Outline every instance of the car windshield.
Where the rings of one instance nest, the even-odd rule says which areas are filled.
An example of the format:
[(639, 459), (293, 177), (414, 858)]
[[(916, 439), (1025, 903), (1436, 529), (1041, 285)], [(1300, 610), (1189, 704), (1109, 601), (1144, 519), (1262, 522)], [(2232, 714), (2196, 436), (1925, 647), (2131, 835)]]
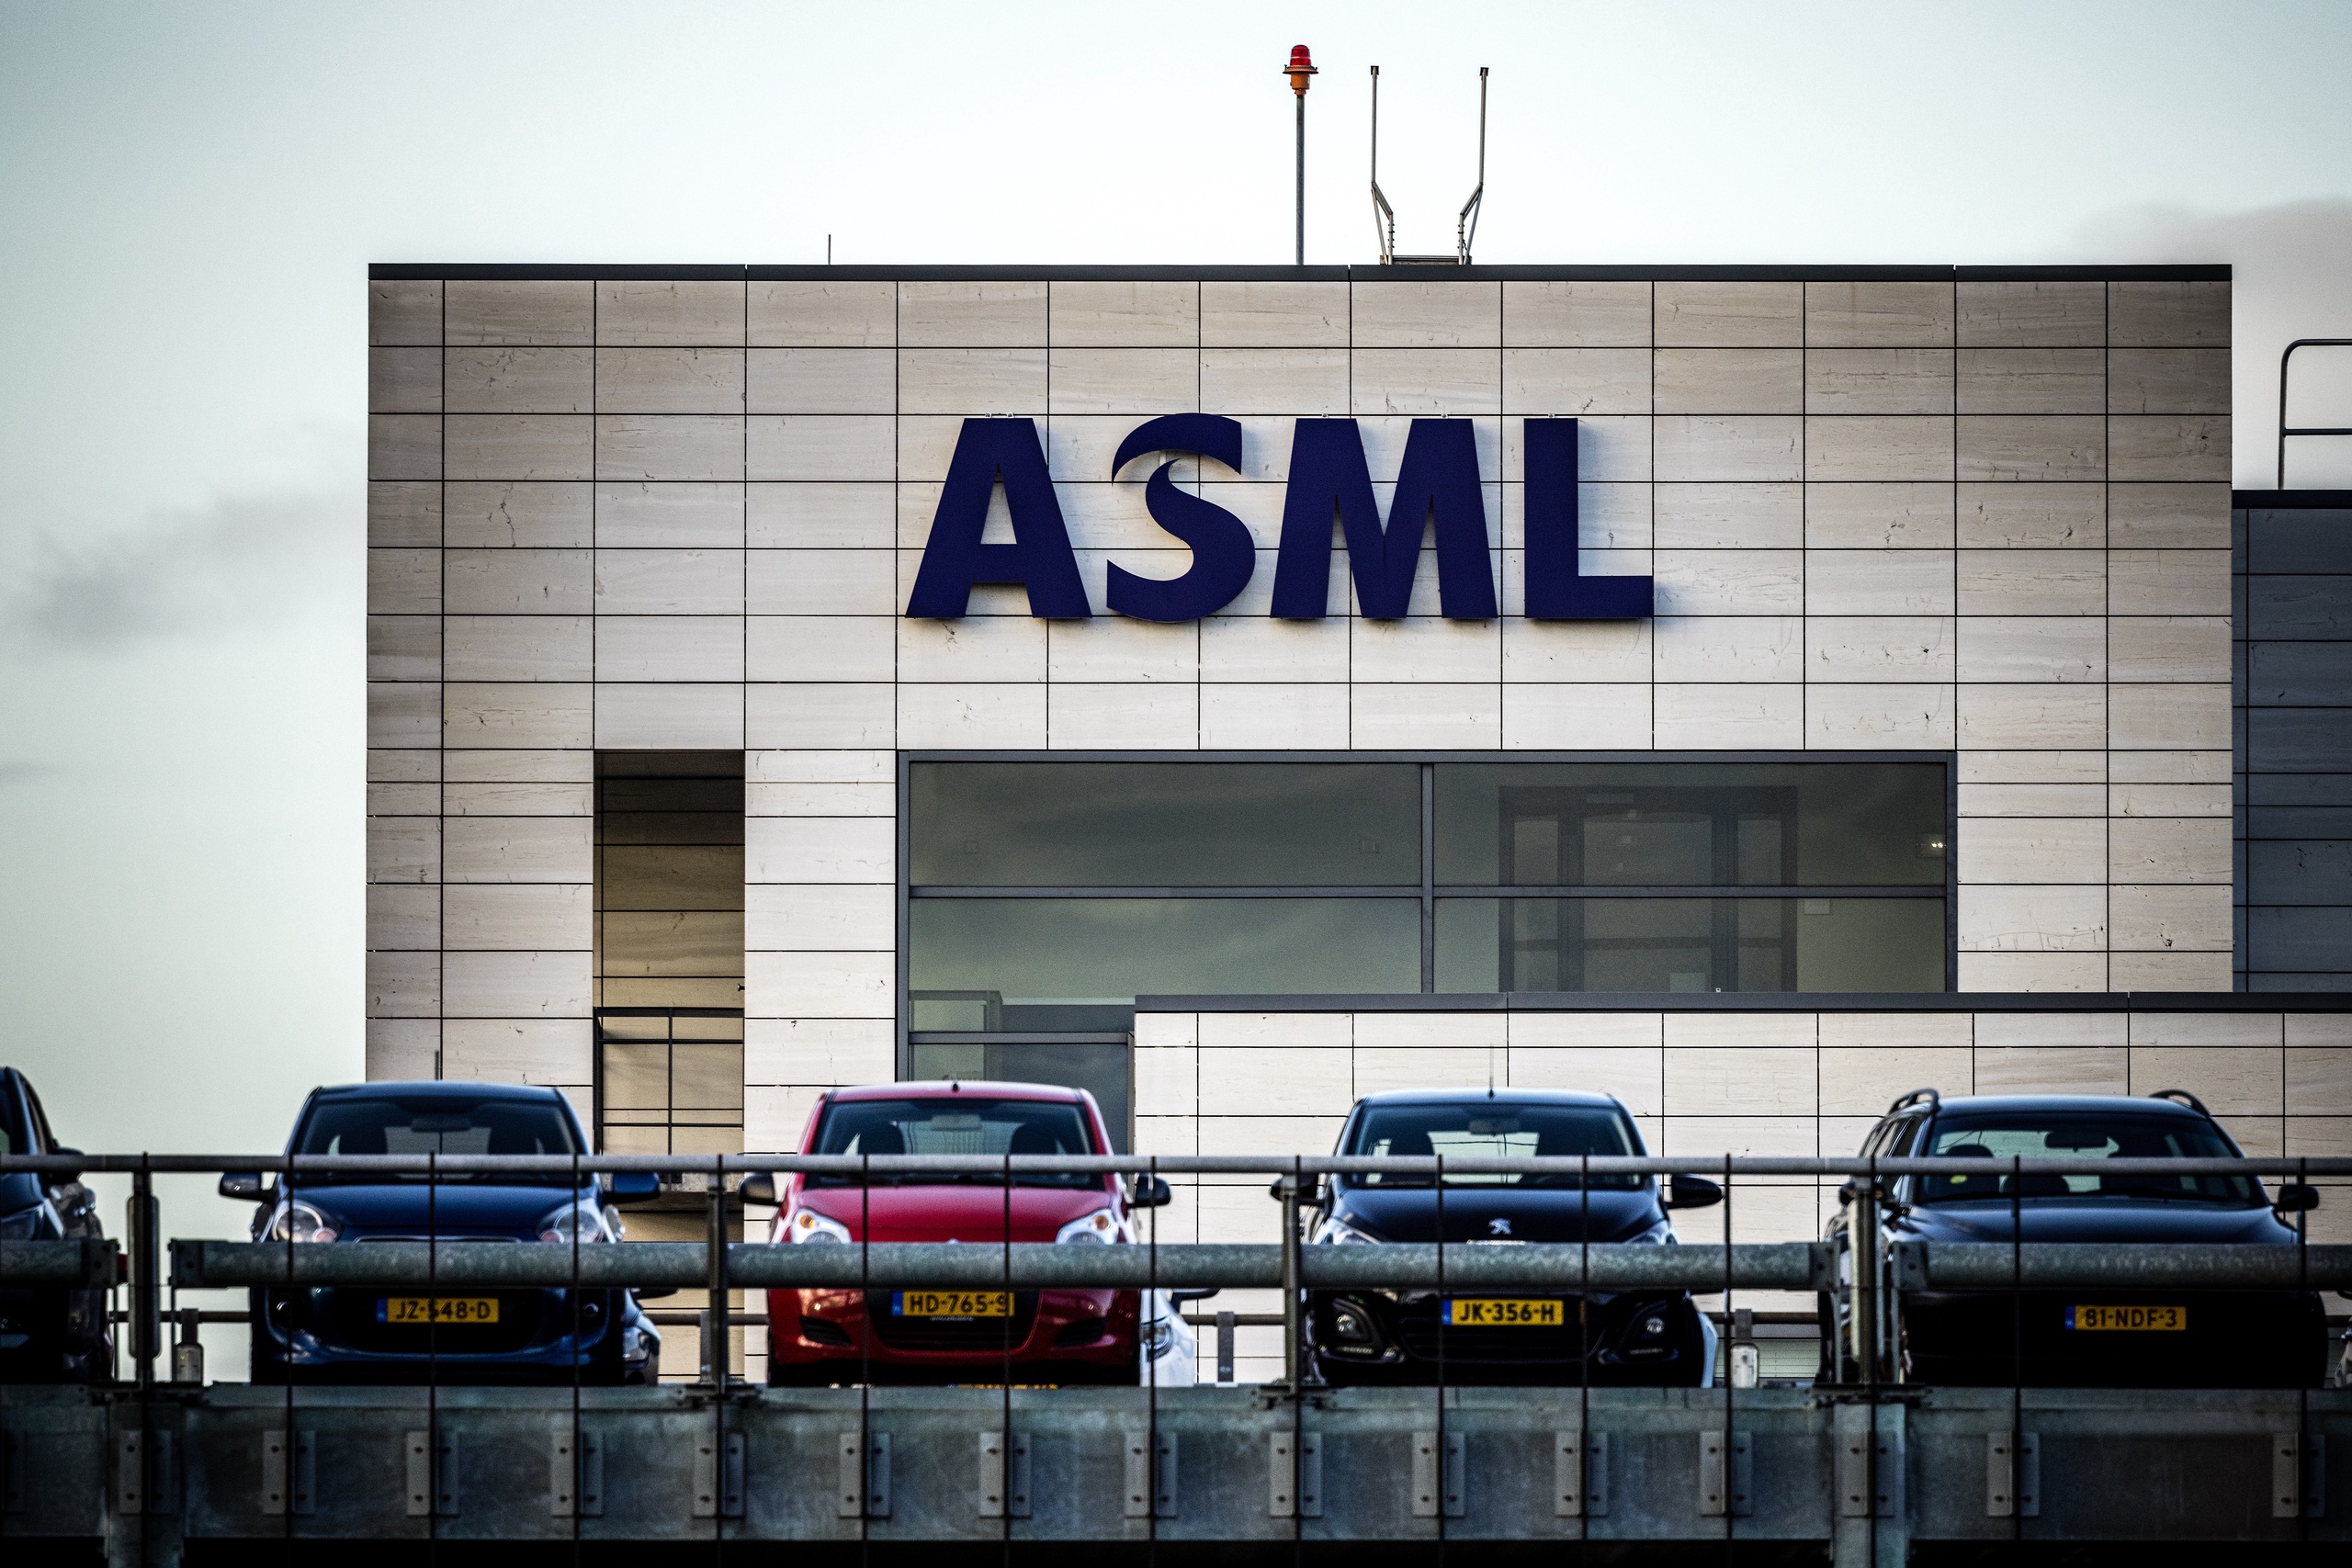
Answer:
[[(2011, 1113), (1996, 1117), (1947, 1116), (1937, 1121), (1930, 1146), (1918, 1152), (1940, 1156), (2095, 1159), (2098, 1158), (2235, 1157), (2236, 1153), (2211, 1126), (2181, 1118), (2097, 1112)], [(2020, 1179), (2011, 1173), (1935, 1175), (1919, 1179), (1917, 1200), (1928, 1203), (1992, 1199), (2151, 1200), (2242, 1207), (2260, 1203), (2261, 1194), (2250, 1178), (2224, 1175), (2064, 1174), (2026, 1171)]]
[[(554, 1101), (487, 1097), (475, 1100), (438, 1095), (408, 1099), (389, 1096), (322, 1100), (314, 1105), (300, 1131), (293, 1152), (301, 1155), (493, 1155), (566, 1156), (578, 1152), (569, 1119)], [(319, 1178), (304, 1172), (301, 1180), (380, 1181), (386, 1179), (367, 1173)], [(562, 1183), (567, 1178), (560, 1175), (521, 1179)], [(401, 1179), (425, 1180), (422, 1174)]]
[[(1421, 1103), (1370, 1106), (1363, 1111), (1345, 1153), (1361, 1156), (1473, 1157), (1630, 1156), (1638, 1152), (1629, 1124), (1616, 1111), (1602, 1107), (1515, 1103), (1484, 1099), (1458, 1104)], [(1580, 1172), (1530, 1176), (1447, 1173), (1446, 1185), (1579, 1189)], [(1346, 1179), (1352, 1183), (1387, 1187), (1431, 1185), (1430, 1176), (1384, 1173)], [(1594, 1190), (1634, 1190), (1643, 1182), (1638, 1176), (1606, 1174), (1592, 1177)]]
[[(1096, 1154), (1080, 1107), (1073, 1102), (946, 1096), (836, 1101), (828, 1109), (819, 1130), (815, 1152), (827, 1155), (1004, 1156)], [(998, 1173), (899, 1173), (875, 1176), (875, 1185), (1003, 1184), (1005, 1177)], [(1013, 1185), (1077, 1188), (1102, 1187), (1102, 1175), (1022, 1172), (1012, 1175)], [(858, 1176), (810, 1176), (812, 1186), (856, 1186)]]

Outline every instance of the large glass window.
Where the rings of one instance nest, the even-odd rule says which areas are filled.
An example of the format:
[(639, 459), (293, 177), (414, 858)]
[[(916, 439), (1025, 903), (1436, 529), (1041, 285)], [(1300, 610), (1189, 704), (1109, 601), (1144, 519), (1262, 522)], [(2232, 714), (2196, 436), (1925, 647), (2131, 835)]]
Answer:
[[(1941, 990), (1946, 983), (1946, 771), (1939, 762), (1735, 762), (1439, 763), (1433, 765), (1436, 879), (1436, 990), (1738, 992)], [(1487, 888), (1529, 890), (1499, 897), (1449, 897)]]
[(1409, 898), (1054, 898), (1026, 899), (918, 898), (910, 909), (910, 979), (912, 1027), (928, 1030), (1126, 1029), (1136, 996), (1146, 994), (1380, 993), (1419, 990), (1419, 903)]
[(918, 1040), (1126, 1030), (1137, 995), (1551, 991), (1935, 991), (1949, 987), (1948, 765), (1946, 760), (1600, 761), (923, 760), (908, 765), (908, 1022)]
[(1420, 881), (1420, 781), (1412, 764), (1041, 761), (914, 764), (910, 772), (912, 881), (918, 885), (1106, 887), (1417, 886)]

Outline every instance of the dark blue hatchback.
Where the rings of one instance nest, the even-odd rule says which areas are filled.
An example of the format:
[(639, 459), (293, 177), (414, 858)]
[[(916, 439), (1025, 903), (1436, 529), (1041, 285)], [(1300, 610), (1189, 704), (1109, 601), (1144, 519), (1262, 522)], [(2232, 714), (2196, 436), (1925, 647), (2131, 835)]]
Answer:
[[(252, 1292), (253, 1381), (506, 1382), (654, 1382), (661, 1342), (629, 1292), (621, 1290), (462, 1290), (445, 1287), (433, 1292), (361, 1288), (274, 1290)], [(252, 1226), (254, 1238), (313, 1246), (434, 1239), (444, 1244), (583, 1245), (618, 1243), (621, 1224), (594, 1178), (574, 1185), (569, 1174), (532, 1177), (303, 1174), (265, 1190), (257, 1175), (224, 1176), (222, 1195), (262, 1199)], [(289, 1155), (569, 1156), (589, 1148), (568, 1101), (558, 1089), (473, 1082), (374, 1082), (318, 1089), (309, 1098), (287, 1149)]]

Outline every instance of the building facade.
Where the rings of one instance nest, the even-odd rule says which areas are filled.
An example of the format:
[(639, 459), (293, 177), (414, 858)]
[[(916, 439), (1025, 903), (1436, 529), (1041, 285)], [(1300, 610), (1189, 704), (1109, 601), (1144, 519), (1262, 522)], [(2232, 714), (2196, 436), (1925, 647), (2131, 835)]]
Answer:
[[(825, 1086), (944, 1073), (1049, 1077), (1092, 1086), (1139, 1151), (1323, 1150), (1356, 1093), (1433, 1082), (1600, 1086), (1621, 1093), (1668, 1152), (1847, 1152), (1892, 1095), (1914, 1088), (2192, 1089), (2257, 1152), (2344, 1152), (2352, 1138), (2352, 1026), (2326, 995), (2245, 996), (2267, 929), (2233, 867), (2234, 760), (2227, 269), (539, 269), (381, 266), (371, 289), (369, 1070), (375, 1077), (516, 1077), (571, 1089), (610, 1148), (788, 1148)], [(1242, 1235), (1272, 1221), (1256, 1190), (1204, 1190), (1166, 1219), (1184, 1234)], [(1808, 1235), (1821, 1199), (1808, 1188), (1739, 1210), (1743, 1234)], [(2352, 967), (2299, 958), (2306, 987)]]

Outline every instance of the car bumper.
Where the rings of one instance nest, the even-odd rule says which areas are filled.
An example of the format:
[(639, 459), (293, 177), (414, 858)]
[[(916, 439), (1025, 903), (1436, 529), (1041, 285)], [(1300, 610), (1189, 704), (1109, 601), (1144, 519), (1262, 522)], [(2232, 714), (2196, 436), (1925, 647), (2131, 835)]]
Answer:
[[(2132, 1292), (1914, 1292), (1903, 1298), (1903, 1328), (1907, 1378), (1916, 1382), (1958, 1386), (2211, 1388), (2285, 1388), (2318, 1386), (2324, 1377), (2330, 1349), (2323, 1303), (2316, 1293), (2159, 1290)], [(2084, 1330), (2066, 1327), (2070, 1307), (2175, 1305), (2186, 1310), (2186, 1327), (2177, 1330)]]
[(1006, 1380), (1028, 1382), (1134, 1382), (1139, 1363), (1136, 1292), (1045, 1291), (1015, 1292), (1010, 1317), (909, 1318), (896, 1309), (902, 1292), (786, 1289), (768, 1294), (770, 1377), (775, 1382), (944, 1382)]
[[(1459, 1327), (1441, 1323), (1440, 1298), (1435, 1292), (1360, 1291), (1309, 1292), (1307, 1310), (1308, 1349), (1319, 1376), (1334, 1384), (1430, 1386), (1442, 1379), (1450, 1384), (1525, 1386), (1695, 1386), (1712, 1381), (1713, 1333), (1689, 1295), (1536, 1296), (1525, 1299), (1562, 1303), (1561, 1324), (1556, 1326)], [(1352, 1336), (1340, 1333), (1350, 1313), (1360, 1326)], [(1651, 1320), (1661, 1322), (1659, 1333), (1645, 1331)]]
[(104, 1327), (106, 1293), (55, 1288), (0, 1288), (0, 1382), (87, 1382), (105, 1375), (108, 1344)]
[[(649, 1332), (625, 1333), (626, 1296), (618, 1291), (511, 1291), (475, 1292), (495, 1296), (501, 1308), (496, 1325), (389, 1325), (374, 1321), (383, 1291), (370, 1290), (253, 1291), (253, 1348), (255, 1375), (356, 1382), (569, 1382), (577, 1371), (590, 1368), (604, 1381), (623, 1377), (658, 1353), (659, 1338)], [(632, 1359), (628, 1338), (640, 1340)]]

